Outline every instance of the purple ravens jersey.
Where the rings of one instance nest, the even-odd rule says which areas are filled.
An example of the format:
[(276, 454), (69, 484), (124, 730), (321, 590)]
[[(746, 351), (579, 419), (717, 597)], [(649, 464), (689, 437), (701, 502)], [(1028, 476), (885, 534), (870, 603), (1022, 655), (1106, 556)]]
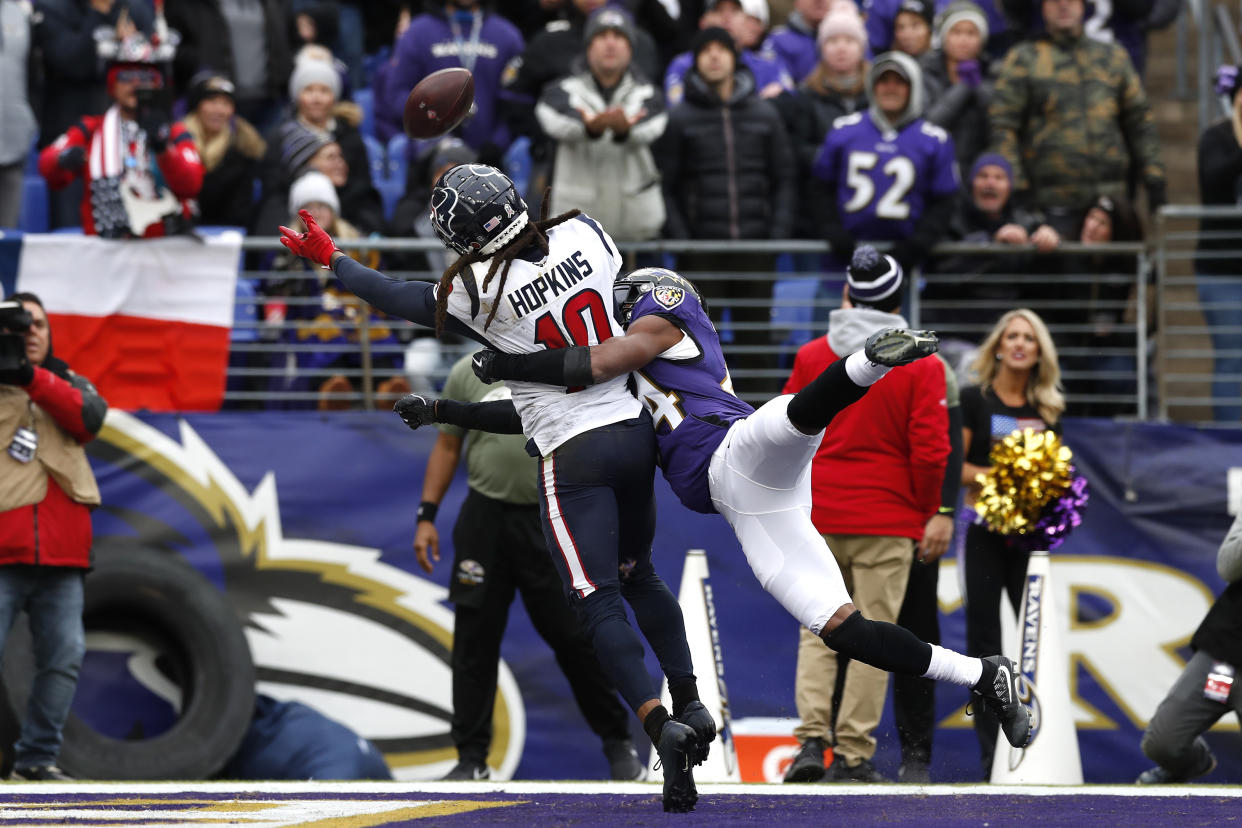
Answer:
[(723, 439), (732, 423), (753, 413), (754, 409), (734, 395), (717, 333), (698, 299), (690, 291), (667, 285), (658, 285), (633, 304), (630, 323), (645, 315), (663, 316), (684, 332), (682, 340), (633, 374), (638, 398), (650, 408), (655, 425), (660, 464), (666, 480), (686, 507), (702, 513), (714, 513), (708, 485), (708, 466), (712, 455)]
[(914, 120), (897, 131), (879, 128), (869, 110), (837, 118), (817, 154), (812, 170), (813, 175), (829, 184), (836, 193), (842, 226), (855, 238), (882, 241), (908, 239), (928, 199), (956, 194), (960, 189), (953, 140), (944, 130), (921, 119)]

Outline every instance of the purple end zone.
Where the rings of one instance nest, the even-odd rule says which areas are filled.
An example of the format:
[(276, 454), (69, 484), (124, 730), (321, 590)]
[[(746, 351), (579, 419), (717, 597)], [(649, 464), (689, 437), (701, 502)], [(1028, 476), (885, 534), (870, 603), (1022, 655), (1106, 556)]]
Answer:
[[(1237, 797), (1183, 796), (1172, 790), (1168, 796), (1132, 797), (1114, 794), (1083, 794), (1042, 796), (961, 794), (857, 795), (702, 795), (695, 811), (689, 814), (664, 814), (658, 791), (647, 794), (561, 794), (540, 792), (516, 794), (455, 794), (411, 792), (362, 792), (266, 793), (219, 790), (126, 795), (142, 803), (126, 806), (147, 811), (129, 824), (140, 825), (152, 821), (151, 812), (176, 807), (174, 800), (282, 800), (289, 801), (342, 800), (398, 803), (405, 801), (481, 801), (512, 804), (453, 815), (438, 814), (433, 821), (438, 825), (551, 825), (636, 826), (650, 825), (723, 826), (741, 825), (818, 826), (830, 825), (867, 826), (1014, 826), (1032, 824), (1080, 828), (1084, 825), (1133, 826), (1201, 826), (1228, 824), (1238, 818)], [(70, 808), (118, 798), (122, 793), (61, 794), (7, 793), (0, 787), (0, 804)], [(33, 809), (27, 818), (10, 809), (0, 820), (4, 826), (47, 824)], [(379, 825), (428, 825), (424, 819), (371, 823)], [(89, 819), (71, 821), (76, 825), (104, 824)], [(107, 824), (120, 824), (114, 817)]]

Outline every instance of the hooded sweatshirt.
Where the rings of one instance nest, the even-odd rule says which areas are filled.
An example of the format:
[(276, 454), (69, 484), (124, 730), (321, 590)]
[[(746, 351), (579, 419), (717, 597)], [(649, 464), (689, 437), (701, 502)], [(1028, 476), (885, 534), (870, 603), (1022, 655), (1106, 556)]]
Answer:
[[(924, 359), (893, 369), (861, 398), (838, 414), (828, 426), (812, 465), (812, 520), (820, 533), (894, 536), (921, 539), (927, 519), (937, 511), (949, 448), (945, 377), (943, 365), (938, 359)], [(829, 333), (800, 348), (794, 366), (783, 393), (797, 393), (836, 360), (862, 348), (870, 335), (885, 327), (906, 327), (907, 321), (899, 315), (864, 307), (836, 309), (830, 314)]]

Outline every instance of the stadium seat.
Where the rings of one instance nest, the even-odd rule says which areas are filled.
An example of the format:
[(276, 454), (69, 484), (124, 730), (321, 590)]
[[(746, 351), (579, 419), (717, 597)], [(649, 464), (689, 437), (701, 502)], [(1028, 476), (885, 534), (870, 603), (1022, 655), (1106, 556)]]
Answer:
[(49, 226), (49, 206), (48, 187), (43, 177), (37, 174), (32, 175), (28, 174), (23, 177), (23, 189), (19, 220), (19, 229), (25, 232), (36, 233), (47, 233)]
[(364, 134), (363, 138), (367, 152), (372, 180), (377, 183), (387, 177), (387, 166), (384, 146), (378, 139), (371, 135)]
[(259, 329), (253, 325), (259, 320), (258, 305), (256, 300), (259, 295), (254, 280), (238, 277), (236, 285), (236, 295), (234, 309), (234, 325), (230, 333), (230, 340), (236, 342), (250, 342), (257, 341), (259, 337)]
[(519, 136), (510, 145), (504, 154), (503, 165), (506, 172), (523, 198), (528, 198), (528, 192), (532, 167), (532, 162), (530, 152), (530, 139), (526, 136)]
[(369, 88), (354, 89), (352, 96), (353, 101), (361, 108), (363, 115), (359, 128), (363, 136), (375, 137), (374, 112), (374, 92)]
[[(771, 318), (774, 331), (784, 332), (783, 344), (799, 347), (816, 336), (815, 303), (820, 287), (820, 279), (803, 277), (778, 279), (774, 285)], [(792, 355), (782, 355), (780, 361), (782, 367), (792, 366)], [(785, 324), (794, 326), (789, 331), (784, 331)]]
[(376, 180), (375, 185), (380, 194), (383, 205), (386, 220), (391, 221), (397, 203), (405, 193), (405, 182), (404, 178), (389, 177)]
[(403, 186), (408, 173), (410, 144), (409, 139), (403, 134), (397, 134), (390, 139), (387, 145), (387, 156), (389, 171), (389, 177), (401, 181)]
[(25, 175), (38, 175), (37, 164), (38, 166), (39, 151), (37, 147), (37, 135), (31, 145), (27, 158), (25, 170)]

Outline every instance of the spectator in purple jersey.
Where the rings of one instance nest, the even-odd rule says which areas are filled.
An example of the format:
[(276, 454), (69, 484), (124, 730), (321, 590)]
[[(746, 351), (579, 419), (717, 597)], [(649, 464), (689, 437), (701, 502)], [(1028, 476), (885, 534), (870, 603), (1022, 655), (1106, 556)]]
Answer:
[(893, 241), (892, 255), (908, 270), (921, 263), (932, 246), (943, 237), (960, 185), (952, 140), (944, 130), (922, 119), (924, 100), (922, 75), (915, 60), (904, 53), (892, 52), (879, 56), (867, 76), (871, 102), (868, 110), (837, 119), (819, 151), (812, 170), (816, 195), (817, 220), (841, 269), (848, 263), (857, 240)]
[[(661, 468), (667, 481), (686, 507), (701, 513), (719, 513), (729, 522), (758, 581), (788, 612), (833, 650), (883, 670), (970, 685), (983, 704), (1007, 721), (1003, 730), (1012, 745), (1025, 745), (1030, 731), (1030, 713), (1017, 698), (1012, 663), (1001, 655), (976, 660), (925, 642), (895, 624), (870, 620), (857, 611), (828, 546), (811, 521), (810, 466), (828, 424), (895, 366), (911, 363), (936, 351), (935, 335), (890, 327), (869, 336), (863, 348), (833, 362), (795, 394), (777, 396), (756, 410), (733, 395), (719, 340), (693, 283), (663, 268), (644, 268), (619, 277), (614, 283), (615, 311), (626, 332), (596, 346), (562, 348), (518, 355), (487, 351), (474, 355), (473, 370), (485, 383), (508, 378), (559, 386), (610, 381), (634, 371), (637, 393), (652, 412)], [(486, 430), (521, 431), (521, 423), (511, 400), (469, 405), (430, 401), (411, 394), (398, 403), (397, 410), (410, 427), (439, 422)]]
[[(687, 75), (687, 99), (670, 110), (668, 127), (653, 151), (662, 171), (668, 237), (686, 239), (781, 239), (789, 238), (796, 195), (794, 178), (797, 169), (786, 132), (776, 108), (756, 95), (752, 73), (737, 64), (737, 52), (730, 34), (720, 27), (701, 31), (695, 41), (695, 69)], [(730, 303), (736, 345), (768, 345), (769, 341), (771, 283), (762, 278), (728, 279), (712, 290), (723, 303)], [(684, 257), (682, 266), (702, 272), (767, 272), (773, 268), (773, 255), (729, 253)], [(768, 355), (752, 352), (737, 356), (734, 368), (757, 371), (775, 367)], [(769, 392), (776, 383), (750, 375), (738, 383), (748, 391)]]
[[(760, 97), (770, 98), (795, 88), (795, 79), (781, 60), (773, 54), (742, 45), (745, 37), (753, 38), (752, 15), (745, 14), (741, 0), (715, 0), (700, 18), (700, 31), (715, 27), (722, 28), (730, 34), (741, 62), (751, 71)], [(680, 103), (685, 94), (686, 75), (692, 69), (695, 58), (690, 51), (673, 58), (664, 74), (665, 97), (670, 107)]]
[(818, 150), (836, 120), (867, 108), (866, 78), (869, 65), (865, 59), (866, 35), (862, 20), (850, 1), (847, 8), (834, 9), (820, 24), (818, 34), (820, 58), (814, 69), (800, 85), (797, 93), (784, 93), (774, 101), (783, 118), (797, 157), (800, 209), (796, 211), (794, 233), (797, 238), (819, 238), (822, 231), (816, 222), (810, 173)]
[(498, 113), (503, 74), (510, 63), (522, 53), (524, 44), (520, 32), (505, 18), (481, 7), (480, 0), (448, 0), (411, 19), (409, 27), (396, 44), (385, 84), (383, 100), (376, 99), (377, 133), (383, 135), (380, 124), (391, 134), (400, 133), (405, 102), (409, 92), (421, 79), (435, 71), (451, 67), (465, 67), (474, 75), (475, 113), (458, 129), (460, 137), (479, 152), (482, 159), (498, 161), (510, 142), (509, 131)]
[(803, 82), (819, 63), (819, 49), (817, 45), (817, 34), (820, 24), (827, 16), (834, 0), (795, 0), (793, 11), (784, 24), (773, 29), (763, 44), (763, 51), (771, 53), (783, 61), (797, 83)]

